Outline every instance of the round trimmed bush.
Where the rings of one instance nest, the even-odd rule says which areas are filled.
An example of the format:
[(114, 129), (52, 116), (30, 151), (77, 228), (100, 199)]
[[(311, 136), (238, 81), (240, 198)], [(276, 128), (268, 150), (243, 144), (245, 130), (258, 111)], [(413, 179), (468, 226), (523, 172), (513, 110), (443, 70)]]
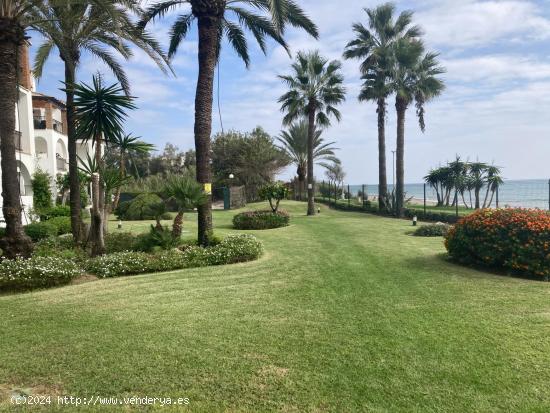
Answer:
[(290, 217), (286, 211), (280, 210), (276, 212), (262, 210), (260, 211), (248, 211), (238, 214), (233, 217), (233, 224), (234, 228), (244, 230), (257, 230), (270, 229), (282, 227), (289, 225)]
[(54, 237), (58, 235), (58, 226), (54, 223), (49, 222), (51, 221), (45, 221), (41, 222), (37, 222), (29, 224), (23, 228), (25, 232), (32, 240), (32, 241), (36, 242), (49, 237)]
[[(155, 219), (159, 204), (163, 204), (164, 202), (158, 195), (150, 193), (144, 193), (131, 200), (120, 204), (116, 212), (117, 216), (121, 219), (126, 220), (150, 220)], [(161, 219), (170, 219), (171, 217), (170, 213), (164, 213)]]
[(422, 225), (413, 232), (413, 235), (417, 236), (428, 237), (432, 237), (445, 236), (448, 232), (451, 227), (450, 225), (443, 223), (438, 223), (434, 224)]
[(543, 277), (547, 280), (550, 276), (550, 212), (535, 209), (508, 208), (495, 210), (491, 209), (479, 210), (461, 219), (447, 234), (445, 244), (450, 256), (460, 263), (480, 265), (491, 267), (498, 267)]

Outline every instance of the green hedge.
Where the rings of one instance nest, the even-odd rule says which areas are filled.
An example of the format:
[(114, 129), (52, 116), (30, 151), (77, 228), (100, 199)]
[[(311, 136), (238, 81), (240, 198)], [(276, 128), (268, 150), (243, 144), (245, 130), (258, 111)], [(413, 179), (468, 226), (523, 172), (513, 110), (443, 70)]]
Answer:
[(442, 223), (433, 224), (423, 225), (417, 228), (412, 234), (416, 236), (431, 237), (445, 236), (447, 234), (451, 227), (450, 225)]
[(153, 254), (142, 252), (134, 252), (130, 251), (114, 253), (89, 260), (86, 265), (87, 271), (100, 277), (111, 277), (123, 275), (130, 275), (174, 270), (187, 268), (229, 264), (249, 261), (259, 258), (263, 252), (263, 244), (251, 235), (242, 234), (228, 236), (218, 245), (207, 248), (195, 246), (186, 247), (183, 251), (176, 249), (158, 252)]
[(263, 210), (259, 211), (248, 211), (238, 214), (233, 217), (233, 224), (234, 228), (242, 230), (260, 230), (277, 228), (289, 225), (290, 217), (286, 211), (280, 210), (276, 212)]
[(56, 257), (34, 257), (27, 260), (22, 259), (10, 260), (5, 260), (0, 263), (0, 290), (17, 290), (49, 287), (59, 285), (66, 284), (76, 277), (82, 274), (82, 271), (78, 264), (72, 260)]

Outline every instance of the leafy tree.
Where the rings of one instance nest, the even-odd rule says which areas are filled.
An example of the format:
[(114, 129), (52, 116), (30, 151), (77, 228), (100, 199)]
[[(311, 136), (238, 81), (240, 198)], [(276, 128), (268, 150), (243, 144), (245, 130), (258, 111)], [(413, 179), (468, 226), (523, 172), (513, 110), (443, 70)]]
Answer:
[(385, 131), (387, 99), (392, 93), (392, 74), (395, 61), (394, 54), (395, 43), (401, 38), (413, 39), (421, 35), (421, 29), (417, 26), (411, 26), (413, 13), (409, 11), (404, 11), (395, 19), (395, 5), (391, 3), (385, 3), (373, 9), (364, 8), (364, 10), (368, 17), (368, 27), (360, 23), (353, 24), (353, 30), (356, 38), (347, 44), (344, 54), (345, 59), (361, 59), (360, 67), (363, 83), (359, 97), (359, 101), (371, 101), (376, 102), (378, 119), (379, 190), (379, 210), (386, 210), (384, 203), (387, 193), (387, 177)]
[(336, 60), (330, 62), (320, 55), (318, 51), (311, 52), (299, 52), (296, 61), (292, 65), (292, 75), (279, 76), (287, 85), (289, 89), (279, 100), (282, 111), (287, 112), (282, 122), (287, 126), (302, 118), (307, 119), (308, 125), (307, 157), (308, 215), (315, 215), (314, 194), (314, 177), (313, 173), (314, 165), (314, 144), (316, 127), (330, 127), (330, 117), (334, 116), (338, 122), (342, 116), (335, 106), (345, 101), (345, 89), (343, 85), (343, 77), (340, 72), (341, 63)]
[[(280, 148), (284, 150), (293, 163), (297, 168), (297, 172), (299, 192), (299, 197), (302, 201), (302, 189), (305, 183), (307, 168), (307, 159), (308, 153), (307, 149), (308, 135), (308, 124), (304, 119), (291, 125), (287, 131), (282, 131), (280, 137), (276, 138), (281, 144)], [(333, 162), (337, 161), (334, 151), (339, 148), (334, 147), (335, 142), (325, 142), (322, 136), (322, 130), (317, 129), (314, 134), (313, 147), (313, 158), (315, 162)]]
[(43, 5), (35, 10), (33, 28), (44, 36), (44, 41), (37, 51), (34, 64), (34, 76), (39, 79), (42, 75), (45, 63), (56, 48), (64, 65), (64, 79), (66, 98), (70, 188), (71, 220), (73, 236), (78, 243), (80, 237), (79, 233), (81, 224), (78, 174), (76, 125), (74, 111), (74, 91), (77, 70), (80, 65), (82, 53), (87, 52), (105, 64), (112, 72), (128, 95), (130, 86), (123, 67), (112, 53), (114, 51), (125, 59), (129, 59), (133, 54), (130, 46), (134, 45), (151, 57), (164, 72), (167, 61), (160, 47), (151, 35), (142, 29), (135, 26), (131, 18), (132, 14), (139, 12), (139, 0), (72, 0), (54, 1), (42, 1)]
[(185, 210), (189, 210), (200, 206), (207, 202), (207, 196), (204, 192), (202, 186), (194, 180), (186, 176), (172, 176), (166, 183), (162, 192), (168, 198), (175, 201), (178, 206), (178, 212), (173, 222), (172, 235), (174, 239), (179, 239), (181, 236), (183, 223), (183, 219)]
[(82, 84), (74, 86), (75, 103), (75, 114), (78, 124), (77, 137), (85, 142), (91, 139), (95, 149), (95, 170), (91, 171), (92, 181), (92, 221), (91, 225), (92, 251), (93, 257), (105, 253), (104, 236), (108, 211), (105, 207), (105, 182), (101, 176), (105, 169), (102, 153), (102, 146), (105, 141), (113, 142), (123, 131), (122, 123), (127, 116), (126, 111), (135, 108), (132, 97), (127, 96), (119, 85), (104, 86), (101, 77), (95, 75), (92, 80), (92, 85)]
[(340, 162), (336, 162), (334, 163), (325, 165), (326, 170), (324, 175), (327, 177), (329, 185), (334, 185), (336, 189), (335, 192), (339, 194), (343, 194), (343, 190), (344, 180), (346, 175)]
[(259, 195), (261, 199), (268, 200), (272, 211), (274, 213), (277, 213), (280, 201), (286, 198), (288, 194), (288, 188), (283, 184), (279, 182), (274, 182), (263, 186), (259, 191)]
[[(243, 133), (236, 131), (230, 131), (224, 134), (218, 134), (214, 137), (212, 149), (213, 168), (215, 176), (215, 187), (245, 185), (248, 201), (257, 200), (258, 188), (274, 180), (276, 174), (289, 164), (289, 160), (285, 153), (275, 145), (272, 137), (261, 128), (257, 127), (251, 133)], [(228, 178), (232, 174), (234, 178)]]
[[(181, 15), (177, 17), (170, 31), (169, 56), (174, 56), (182, 40), (186, 37), (196, 20), (198, 28), (198, 62), (199, 66), (195, 104), (195, 125), (196, 173), (197, 181), (203, 184), (212, 182), (212, 173), (210, 165), (213, 84), (215, 67), (219, 58), (222, 38), (226, 37), (238, 56), (249, 66), (250, 61), (247, 42), (243, 29), (250, 30), (264, 54), (267, 49), (266, 38), (271, 38), (287, 49), (283, 36), (284, 29), (288, 25), (304, 29), (314, 37), (318, 36), (317, 29), (294, 0), (164, 0), (150, 6), (146, 11), (141, 25), (160, 17), (178, 6), (192, 6)], [(209, 245), (208, 235), (212, 230), (211, 198), (198, 208), (198, 240), (201, 245)]]
[(52, 195), (51, 186), (52, 178), (47, 172), (37, 169), (34, 173), (31, 181), (33, 193), (33, 205), (36, 210), (43, 210), (48, 209), (52, 207)]
[(404, 164), (405, 114), (411, 103), (416, 101), (416, 111), (422, 133), (425, 129), (424, 110), (425, 103), (441, 94), (444, 88), (444, 84), (438, 77), (446, 71), (437, 62), (437, 54), (429, 52), (425, 54), (425, 48), (421, 40), (402, 38), (395, 43), (395, 56), (396, 62), (392, 76), (392, 88), (396, 95), (395, 105), (397, 114), (396, 170), (395, 207), (397, 216), (402, 217), (404, 212), (405, 193), (404, 188)]

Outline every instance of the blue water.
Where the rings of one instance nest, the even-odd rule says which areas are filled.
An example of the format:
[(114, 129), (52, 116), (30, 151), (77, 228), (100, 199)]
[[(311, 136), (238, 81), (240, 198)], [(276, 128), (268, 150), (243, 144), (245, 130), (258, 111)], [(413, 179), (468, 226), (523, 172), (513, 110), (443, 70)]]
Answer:
[[(539, 180), (506, 180), (499, 190), (499, 206), (503, 207), (507, 206), (533, 208), (549, 209), (549, 181), (545, 179)], [(413, 197), (422, 201), (423, 197), (424, 184), (420, 183), (418, 184), (405, 184), (405, 190), (407, 198)], [(436, 192), (430, 187), (426, 185), (426, 197), (428, 201), (437, 201)], [(366, 185), (366, 192), (369, 197), (377, 195), (378, 189), (378, 185)], [(362, 185), (350, 185), (350, 192), (355, 195), (362, 189)], [(485, 188), (481, 194), (482, 204), (485, 197)], [(496, 195), (492, 202), (492, 207), (496, 207)], [(469, 203), (468, 195), (466, 193), (465, 197), (467, 202)], [(389, 190), (391, 191), (393, 185), (389, 184)], [(459, 195), (461, 205), (462, 201)]]

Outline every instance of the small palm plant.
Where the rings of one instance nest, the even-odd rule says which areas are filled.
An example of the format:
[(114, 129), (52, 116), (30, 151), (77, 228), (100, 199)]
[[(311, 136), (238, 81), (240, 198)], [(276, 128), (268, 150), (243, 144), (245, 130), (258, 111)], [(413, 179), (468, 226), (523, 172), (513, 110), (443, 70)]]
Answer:
[[(308, 153), (307, 149), (308, 135), (308, 123), (303, 119), (298, 122), (291, 125), (287, 131), (282, 131), (280, 136), (277, 139), (281, 144), (280, 148), (284, 151), (296, 166), (296, 170), (299, 186), (299, 199), (302, 200), (302, 192), (305, 182), (307, 170), (307, 159)], [(325, 142), (322, 136), (322, 130), (318, 129), (314, 133), (313, 150), (313, 157), (315, 162), (333, 162), (338, 161), (334, 153), (338, 148), (334, 147), (335, 142)]]
[(282, 111), (287, 112), (282, 123), (289, 125), (302, 118), (307, 119), (308, 125), (307, 155), (308, 215), (315, 215), (314, 194), (314, 178), (313, 174), (314, 162), (314, 144), (316, 127), (327, 127), (331, 125), (330, 117), (332, 116), (339, 122), (342, 116), (335, 106), (345, 101), (345, 89), (343, 85), (343, 77), (341, 73), (341, 63), (337, 60), (329, 61), (320, 55), (318, 51), (311, 52), (299, 52), (296, 61), (291, 66), (293, 71), (291, 75), (279, 76), (287, 85), (290, 90), (279, 99)]
[[(198, 77), (195, 100), (195, 123), (194, 127), (196, 154), (196, 179), (202, 184), (211, 183), (212, 174), (211, 165), (212, 101), (215, 69), (219, 58), (224, 36), (248, 68), (250, 61), (247, 41), (243, 29), (249, 29), (263, 52), (267, 52), (266, 38), (271, 38), (286, 49), (289, 49), (283, 37), (284, 30), (287, 25), (303, 29), (317, 39), (318, 33), (316, 27), (294, 0), (164, 0), (151, 5), (146, 11), (141, 22), (142, 26), (164, 15), (175, 8), (180, 7), (185, 11), (176, 19), (170, 31), (169, 57), (174, 56), (181, 42), (189, 33), (194, 22), (198, 25)], [(198, 208), (198, 238), (201, 245), (209, 245), (208, 235), (212, 230), (211, 198)]]
[(132, 97), (127, 96), (119, 85), (104, 86), (100, 76), (93, 76), (92, 85), (82, 84), (74, 86), (75, 102), (75, 114), (78, 122), (77, 137), (85, 142), (91, 140), (95, 150), (95, 160), (97, 171), (92, 173), (92, 223), (91, 227), (92, 249), (93, 257), (105, 253), (104, 240), (108, 211), (105, 207), (105, 186), (100, 174), (105, 170), (102, 147), (104, 142), (113, 140), (122, 133), (124, 120), (127, 116), (126, 111), (135, 108)]
[[(119, 177), (126, 177), (126, 162), (132, 160), (133, 155), (147, 154), (154, 150), (155, 146), (140, 140), (140, 137), (136, 137), (130, 134), (122, 134), (116, 136), (109, 141), (109, 146), (114, 146), (119, 152), (119, 157), (118, 161), (119, 165)], [(118, 187), (115, 193), (113, 202), (112, 209), (116, 209), (120, 201), (121, 187)]]
[(178, 212), (173, 222), (172, 235), (174, 239), (180, 239), (182, 232), (184, 212), (187, 210), (191, 210), (205, 204), (207, 201), (207, 196), (204, 192), (202, 186), (193, 179), (187, 176), (171, 176), (166, 183), (162, 191), (163, 195), (167, 198), (176, 202), (178, 206)]

